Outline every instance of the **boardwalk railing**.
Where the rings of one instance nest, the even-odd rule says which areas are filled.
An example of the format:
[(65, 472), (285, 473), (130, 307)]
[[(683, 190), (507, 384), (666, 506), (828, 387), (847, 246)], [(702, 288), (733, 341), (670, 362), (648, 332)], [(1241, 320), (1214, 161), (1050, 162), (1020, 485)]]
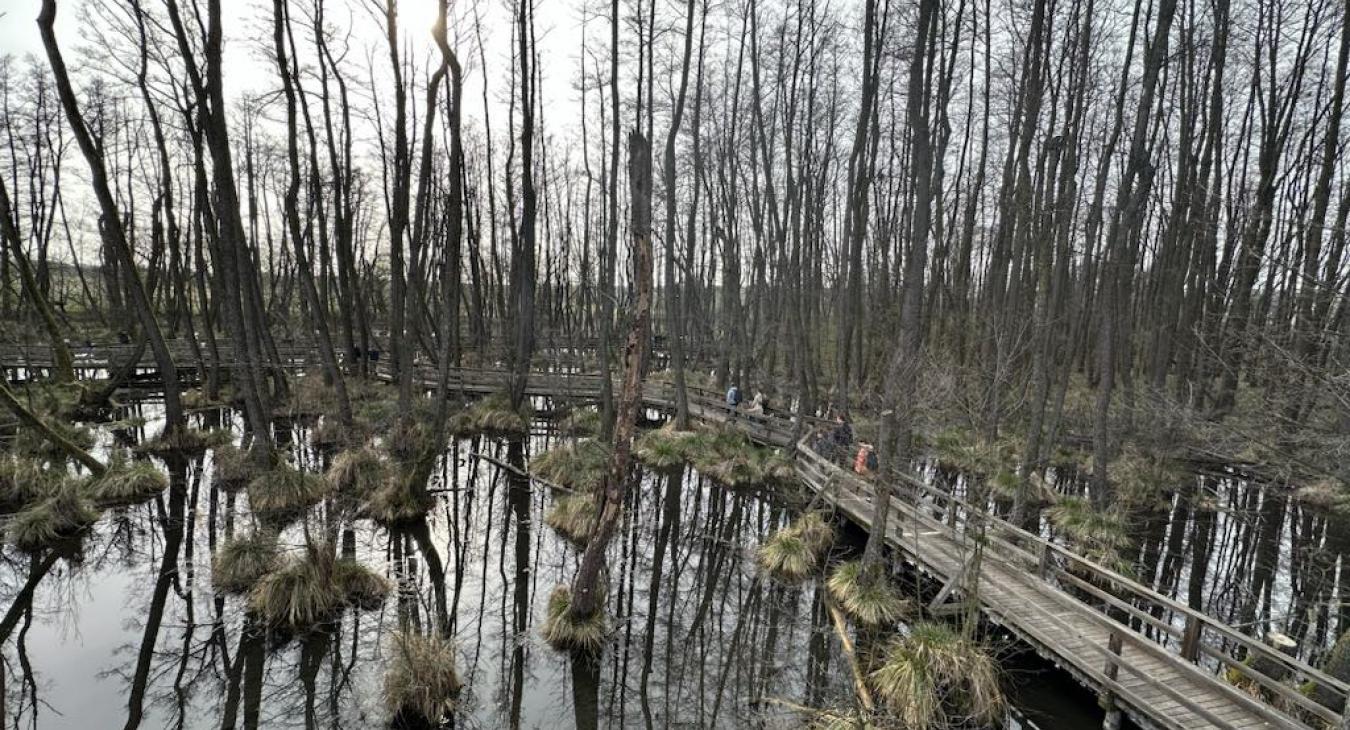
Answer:
[[(1087, 608), (1109, 638), (1093, 648), (1103, 656), (1103, 668), (1093, 679), (1123, 696), (1130, 693), (1117, 678), (1119, 671), (1132, 674), (1176, 702), (1221, 727), (1228, 726), (1213, 711), (1121, 659), (1122, 645), (1132, 646), (1144, 655), (1178, 663), (1216, 685), (1229, 702), (1239, 704), (1278, 727), (1317, 727), (1275, 709), (1274, 704), (1339, 728), (1350, 727), (1350, 719), (1315, 701), (1294, 687), (1317, 688), (1340, 705), (1350, 692), (1349, 685), (1293, 657), (1045, 538), (1025, 530), (909, 474), (899, 475), (900, 504), (925, 530), (985, 541), (984, 559), (1033, 575)], [(841, 490), (872, 504), (876, 496), (873, 486), (815, 453), (804, 441), (798, 445), (798, 463), (804, 477), (826, 491)], [(1232, 685), (1227, 677), (1237, 675), (1261, 690), (1262, 700)]]

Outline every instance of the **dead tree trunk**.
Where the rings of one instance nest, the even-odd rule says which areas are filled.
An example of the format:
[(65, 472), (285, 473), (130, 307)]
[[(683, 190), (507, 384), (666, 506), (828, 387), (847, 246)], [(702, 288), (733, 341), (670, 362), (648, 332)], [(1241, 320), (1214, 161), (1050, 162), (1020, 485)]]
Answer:
[(571, 592), (570, 615), (578, 620), (590, 617), (600, 608), (601, 580), (607, 546), (617, 527), (630, 483), (630, 456), (642, 394), (642, 378), (650, 342), (652, 289), (651, 210), (652, 186), (650, 144), (640, 132), (634, 131), (629, 134), (629, 170), (632, 199), (630, 205), (631, 211), (636, 297), (625, 348), (625, 370), (619, 397), (612, 454), (600, 496), (599, 523), (583, 555)]

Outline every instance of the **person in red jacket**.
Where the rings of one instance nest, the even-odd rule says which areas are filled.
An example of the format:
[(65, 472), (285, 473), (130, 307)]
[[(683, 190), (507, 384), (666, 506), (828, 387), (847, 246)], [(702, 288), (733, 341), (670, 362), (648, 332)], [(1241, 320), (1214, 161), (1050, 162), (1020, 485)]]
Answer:
[(875, 450), (871, 444), (862, 442), (855, 456), (853, 467), (855, 472), (860, 476), (867, 477), (874, 475), (879, 466), (877, 456)]

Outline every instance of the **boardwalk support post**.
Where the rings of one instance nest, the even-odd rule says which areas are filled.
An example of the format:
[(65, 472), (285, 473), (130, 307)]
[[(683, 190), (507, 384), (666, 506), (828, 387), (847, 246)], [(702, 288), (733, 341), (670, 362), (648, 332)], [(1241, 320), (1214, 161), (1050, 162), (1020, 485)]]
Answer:
[[(1102, 694), (1101, 703), (1105, 713), (1103, 724), (1104, 730), (1119, 730), (1122, 723), (1122, 713), (1116, 702), (1114, 692), (1107, 688)], [(1109, 653), (1104, 666), (1104, 672), (1109, 682), (1113, 683), (1117, 680), (1119, 666), (1116, 659), (1120, 654), (1122, 646), (1122, 638), (1116, 630), (1111, 630), (1108, 640)]]

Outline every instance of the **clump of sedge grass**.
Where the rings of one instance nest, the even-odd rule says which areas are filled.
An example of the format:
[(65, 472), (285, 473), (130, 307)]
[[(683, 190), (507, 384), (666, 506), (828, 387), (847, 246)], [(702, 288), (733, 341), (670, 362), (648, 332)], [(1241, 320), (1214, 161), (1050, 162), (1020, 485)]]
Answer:
[(343, 451), (334, 458), (325, 475), (333, 491), (337, 494), (355, 496), (363, 496), (371, 494), (389, 479), (389, 466), (382, 454), (370, 445)]
[(231, 490), (241, 488), (253, 480), (261, 471), (257, 463), (249, 452), (228, 443), (212, 449), (213, 479), (216, 486), (223, 490)]
[(269, 626), (296, 631), (303, 631), (330, 620), (339, 612), (343, 604), (342, 592), (332, 579), (334, 558), (331, 552), (315, 546), (307, 546), (305, 555), (287, 560), (276, 570), (264, 576), (250, 591), (249, 609)]
[(378, 609), (382, 604), (391, 590), (390, 582), (357, 560), (348, 558), (337, 559), (334, 565), (332, 578), (334, 583), (342, 594), (345, 605), (368, 611)]
[(576, 494), (562, 497), (555, 504), (545, 517), (546, 524), (570, 541), (584, 546), (594, 533), (599, 515), (595, 497), (588, 494)]
[(463, 437), (479, 433), (486, 433), (506, 435), (523, 435), (527, 433), (530, 420), (533, 416), (533, 410), (525, 403), (519, 411), (511, 408), (508, 394), (502, 393), (495, 393), (480, 400), (466, 410), (456, 414), (449, 419), (448, 427), (452, 435)]
[(795, 478), (795, 470), (790, 459), (772, 449), (756, 446), (747, 437), (731, 428), (721, 428), (698, 432), (697, 436), (684, 442), (683, 448), (696, 469), (702, 473), (729, 487), (747, 487), (763, 485), (767, 483), (788, 481)]
[(37, 552), (60, 541), (72, 538), (78, 535), (99, 519), (99, 512), (83, 492), (78, 483), (64, 479), (52, 491), (50, 495), (31, 504), (13, 515), (6, 528), (9, 540), (24, 552)]
[(152, 454), (177, 454), (194, 455), (203, 453), (210, 449), (220, 447), (230, 443), (233, 438), (229, 431), (222, 429), (203, 430), (190, 427), (185, 427), (168, 434), (162, 433), (153, 439), (140, 443), (135, 447), (138, 452)]
[(168, 478), (149, 461), (128, 459), (125, 454), (118, 452), (114, 456), (106, 472), (90, 480), (88, 488), (93, 500), (101, 506), (128, 505), (148, 499), (161, 492), (168, 486)]
[(0, 512), (7, 512), (21, 509), (48, 494), (60, 482), (58, 477), (44, 468), (39, 460), (16, 454), (0, 454)]
[(384, 698), (387, 708), (396, 716), (411, 716), (434, 727), (440, 725), (454, 710), (461, 683), (457, 675), (455, 650), (452, 642), (436, 634), (422, 634), (409, 631), (400, 631), (393, 634), (390, 663), (385, 673)]
[(820, 566), (833, 539), (833, 528), (820, 512), (812, 511), (801, 516), (791, 524), (773, 533), (758, 549), (758, 558), (761, 568), (780, 580), (789, 583), (795, 583), (804, 580)]
[(367, 438), (374, 430), (373, 426), (366, 420), (354, 417), (352, 426), (348, 428), (336, 416), (324, 416), (317, 426), (310, 431), (310, 441), (315, 447), (326, 450), (337, 448), (346, 445), (359, 443)]
[(797, 531), (789, 527), (774, 532), (758, 549), (758, 562), (763, 569), (780, 580), (790, 583), (797, 583), (807, 578), (818, 566), (817, 556), (808, 546)]
[(355, 561), (337, 559), (332, 545), (327, 543), (311, 543), (306, 545), (303, 554), (286, 560), (279, 568), (263, 577), (250, 592), (249, 609), (269, 626), (295, 632), (304, 631), (334, 619), (341, 610), (349, 606), (367, 609), (378, 608), (389, 589), (387, 581)]
[(829, 518), (825, 513), (813, 510), (801, 515), (791, 526), (800, 536), (808, 548), (818, 556), (823, 556), (833, 542), (835, 534), (834, 527)]
[(914, 625), (907, 636), (893, 640), (887, 650), (884, 662), (868, 677), (877, 694), (906, 728), (923, 729), (950, 726), (956, 718), (972, 721), (980, 726), (992, 726), (1002, 718), (1007, 702), (1000, 685), (998, 669), (993, 657), (979, 644), (943, 624), (924, 622)]
[(423, 518), (434, 505), (434, 499), (422, 490), (415, 490), (410, 480), (404, 475), (396, 474), (385, 480), (384, 484), (373, 492), (362, 507), (362, 513), (384, 525), (398, 525), (416, 521)]
[(603, 482), (609, 463), (611, 451), (607, 445), (593, 439), (583, 439), (572, 443), (560, 444), (532, 459), (530, 463), (530, 470), (541, 479), (575, 491), (588, 492), (598, 489)]
[(698, 445), (704, 441), (698, 432), (676, 430), (672, 424), (661, 428), (644, 431), (635, 441), (633, 449), (633, 457), (645, 466), (655, 469), (665, 470), (677, 468), (691, 461)]
[(280, 554), (275, 533), (263, 529), (246, 535), (234, 537), (223, 544), (217, 552), (212, 562), (212, 581), (218, 590), (230, 593), (244, 593), (249, 591), (265, 576), (278, 568)]
[(1061, 497), (1046, 512), (1046, 517), (1054, 527), (1069, 543), (1075, 552), (1114, 571), (1128, 575), (1132, 569), (1131, 563), (1122, 556), (1122, 551), (1130, 545), (1130, 539), (1125, 521), (1119, 510), (1098, 510), (1086, 497)]
[(907, 612), (908, 604), (882, 570), (865, 568), (861, 561), (851, 561), (840, 564), (827, 579), (827, 588), (831, 596), (849, 617), (863, 624), (873, 626), (894, 623)]
[(572, 410), (558, 420), (557, 427), (560, 433), (571, 436), (594, 436), (599, 433), (601, 424), (601, 413), (595, 408), (581, 408)]
[(549, 596), (546, 619), (541, 629), (541, 635), (556, 650), (574, 650), (590, 652), (599, 652), (608, 634), (607, 622), (603, 610), (597, 609), (591, 616), (580, 619), (573, 617), (570, 610), (572, 598), (569, 587), (558, 585)]
[(299, 518), (311, 507), (322, 501), (329, 493), (329, 483), (319, 475), (301, 471), (284, 463), (254, 478), (248, 485), (249, 502), (253, 512), (267, 525), (285, 525)]

